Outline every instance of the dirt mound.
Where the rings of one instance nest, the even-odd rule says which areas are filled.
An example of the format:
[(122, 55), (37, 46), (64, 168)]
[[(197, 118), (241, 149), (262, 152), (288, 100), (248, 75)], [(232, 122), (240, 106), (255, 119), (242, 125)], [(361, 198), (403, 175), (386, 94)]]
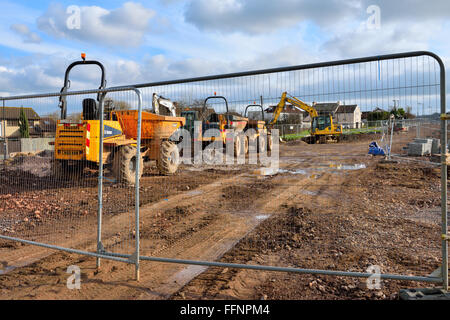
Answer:
[(360, 133), (358, 134), (343, 134), (342, 137), (342, 142), (348, 142), (367, 141), (374, 141), (378, 140), (381, 136), (380, 134), (372, 133)]
[(8, 170), (17, 170), (26, 172), (38, 177), (44, 177), (51, 176), (52, 172), (52, 158), (48, 157), (32, 156), (25, 157), (15, 157), (8, 167)]
[(264, 195), (264, 193), (271, 189), (272, 185), (261, 182), (247, 185), (242, 185), (231, 186), (227, 187), (222, 190), (222, 197), (226, 200), (231, 200), (235, 203), (249, 202), (249, 199), (257, 198)]
[(292, 141), (288, 141), (284, 143), (288, 146), (300, 146), (304, 145), (302, 146), (308, 145), (308, 143), (302, 140), (290, 140)]
[(376, 172), (381, 172), (387, 174), (393, 174), (405, 176), (409, 176), (409, 177), (413, 176), (416, 178), (440, 178), (441, 174), (440, 168), (432, 167), (427, 167), (422, 165), (416, 164), (409, 164), (408, 166), (395, 164), (383, 163), (378, 163), (375, 168)]

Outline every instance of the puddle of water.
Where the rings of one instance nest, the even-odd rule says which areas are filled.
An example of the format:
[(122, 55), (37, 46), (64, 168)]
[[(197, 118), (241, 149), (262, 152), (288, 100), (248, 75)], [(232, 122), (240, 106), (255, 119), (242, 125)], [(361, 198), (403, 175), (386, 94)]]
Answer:
[(204, 192), (199, 190), (195, 190), (190, 192), (189, 191), (188, 195), (194, 196), (203, 194)]
[[(303, 169), (294, 169), (288, 170), (284, 169), (274, 170), (269, 175), (277, 174), (281, 174), (285, 173), (295, 175), (306, 175), (310, 174), (308, 178), (316, 178), (321, 175), (316, 174), (315, 171), (329, 171), (333, 173), (339, 173), (339, 171), (348, 171), (365, 169), (367, 165), (363, 164), (359, 164), (349, 165), (343, 164), (330, 163), (326, 164), (320, 164), (316, 167), (307, 168)], [(265, 169), (272, 169), (270, 168), (262, 168)]]
[(17, 268), (14, 266), (8, 266), (3, 269), (0, 269), (0, 275), (3, 275), (8, 273), (9, 272), (13, 271), (13, 270)]
[(264, 167), (266, 168), (261, 168), (254, 171), (253, 173), (257, 175), (265, 176), (269, 176), (278, 174), (279, 173), (279, 169), (275, 167)]
[(290, 170), (285, 170), (282, 169), (278, 170), (278, 173), (287, 173), (296, 175), (297, 174), (306, 175), (307, 173), (306, 171), (302, 169)]
[(339, 170), (359, 170), (367, 168), (365, 164), (356, 164), (354, 165), (330, 165), (330, 167)]
[(314, 196), (318, 195), (318, 192), (306, 190), (301, 190), (300, 192), (303, 194), (307, 195)]

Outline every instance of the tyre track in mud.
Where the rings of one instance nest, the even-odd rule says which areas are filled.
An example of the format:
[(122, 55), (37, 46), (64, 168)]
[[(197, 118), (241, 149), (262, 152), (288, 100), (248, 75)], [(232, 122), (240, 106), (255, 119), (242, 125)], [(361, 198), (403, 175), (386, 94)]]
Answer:
[[(241, 208), (230, 205), (233, 199), (226, 199), (228, 188), (238, 185), (243, 187), (242, 193), (246, 193), (250, 190), (267, 189), (264, 184), (258, 184), (259, 177), (241, 174), (234, 177), (220, 180), (192, 191), (172, 196), (167, 199), (141, 208), (142, 255), (161, 254), (166, 257), (185, 258), (214, 261), (219, 258), (259, 223), (255, 216), (262, 210), (256, 210), (260, 205), (255, 204), (255, 211), (247, 206), (243, 215)], [(4, 275), (0, 282), (0, 298), (23, 298), (30, 294), (35, 298), (52, 299), (101, 299), (106, 296), (110, 299), (130, 298), (155, 299), (168, 297), (197, 274), (185, 271), (185, 266), (150, 263), (145, 262), (141, 263), (141, 283), (129, 282), (133, 274), (133, 267), (108, 261), (102, 263), (102, 272), (97, 274), (93, 268), (95, 259), (62, 253), (55, 254), (19, 271)], [(156, 231), (154, 222), (164, 218), (166, 212), (177, 208), (180, 204), (195, 209), (196, 213), (190, 215), (188, 220), (181, 218), (167, 228), (168, 238), (144, 237)], [(61, 271), (69, 265), (79, 263), (80, 268), (87, 271), (83, 275), (85, 289), (76, 293), (64, 289), (64, 280), (65, 274)], [(113, 240), (114, 236), (130, 215), (124, 214), (115, 216), (105, 222), (103, 238), (106, 247), (112, 244), (118, 245), (121, 241)], [(29, 276), (36, 282), (32, 294), (25, 290), (10, 292), (4, 296), (8, 281), (23, 281), (30, 283)], [(59, 277), (59, 289), (49, 292), (45, 285), (45, 277), (38, 279), (31, 274), (38, 270), (40, 274), (48, 273), (50, 278)], [(90, 250), (94, 249), (95, 240), (92, 236)], [(156, 250), (155, 241), (164, 244)], [(186, 223), (181, 229), (180, 225), (184, 219)], [(237, 199), (238, 206), (242, 205), (241, 200)], [(265, 204), (266, 198), (258, 201)], [(255, 183), (259, 187), (252, 188)], [(64, 263), (59, 265), (58, 260)]]
[[(173, 196), (141, 208), (142, 255), (156, 255), (164, 257), (213, 261), (219, 259), (261, 223), (256, 217), (262, 215), (266, 218), (288, 211), (290, 202), (311, 202), (311, 197), (320, 198), (317, 206), (331, 212), (333, 208), (332, 198), (339, 196), (339, 189), (336, 185), (340, 180), (335, 180), (328, 172), (319, 172), (319, 174), (303, 175), (281, 174), (274, 177), (263, 177), (248, 173), (240, 173), (230, 178), (225, 178)], [(212, 275), (205, 268), (161, 263), (141, 262), (141, 282), (133, 282), (134, 266), (103, 260), (101, 273), (95, 273), (95, 259), (62, 253), (57, 253), (23, 269), (14, 271), (0, 278), (0, 299), (22, 298), (47, 299), (165, 299), (171, 296), (197, 275)], [(126, 221), (128, 227), (130, 213), (114, 216), (105, 224), (104, 243), (107, 248), (122, 250), (124, 241), (132, 241), (132, 230), (123, 227)], [(327, 146), (317, 146), (319, 154), (324, 161), (335, 157), (334, 161), (360, 162), (364, 157), (353, 157), (352, 152), (361, 146), (352, 146), (352, 150), (346, 149), (344, 153)], [(65, 285), (68, 276), (64, 269), (73, 264), (80, 266), (82, 273), (82, 291), (68, 291)], [(281, 168), (290, 170), (314, 168), (316, 164), (312, 161), (317, 158), (312, 151), (312, 147), (307, 147), (302, 160), (291, 165), (281, 158)], [(239, 252), (243, 262), (267, 263), (267, 257), (261, 257), (258, 247)], [(326, 189), (331, 180), (334, 184), (333, 190)], [(290, 154), (284, 150), (288, 157), (298, 157), (295, 153)], [(122, 237), (116, 238), (117, 231), (123, 231)], [(277, 257), (273, 255), (270, 259), (277, 263)], [(308, 190), (311, 194), (301, 194)]]

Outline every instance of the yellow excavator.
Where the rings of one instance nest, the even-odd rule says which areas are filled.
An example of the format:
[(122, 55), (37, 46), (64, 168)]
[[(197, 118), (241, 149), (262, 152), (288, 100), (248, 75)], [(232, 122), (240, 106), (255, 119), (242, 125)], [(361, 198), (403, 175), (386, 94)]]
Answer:
[(308, 143), (313, 144), (319, 143), (324, 144), (328, 142), (339, 142), (343, 132), (342, 125), (334, 124), (333, 121), (332, 115), (319, 115), (316, 109), (313, 107), (295, 97), (289, 96), (287, 92), (284, 92), (274, 112), (274, 116), (269, 124), (269, 128), (273, 128), (279, 117), (286, 105), (286, 103), (290, 103), (295, 108), (308, 112), (311, 119), (311, 124), (310, 135), (307, 140)]

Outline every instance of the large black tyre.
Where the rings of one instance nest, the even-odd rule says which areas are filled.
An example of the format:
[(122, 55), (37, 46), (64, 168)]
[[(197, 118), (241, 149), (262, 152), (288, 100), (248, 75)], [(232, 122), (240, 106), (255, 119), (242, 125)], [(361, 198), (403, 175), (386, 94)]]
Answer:
[(81, 178), (86, 165), (85, 161), (79, 161), (75, 164), (69, 165), (67, 161), (63, 160), (59, 160), (55, 159), (52, 164), (52, 173), (55, 180), (77, 180)]
[(65, 166), (63, 161), (55, 159), (52, 164), (52, 174), (55, 180), (60, 180), (65, 178), (66, 176), (66, 171)]
[[(126, 145), (121, 147), (115, 152), (113, 160), (113, 171), (114, 175), (119, 183), (130, 185), (135, 185), (136, 181), (136, 167), (137, 163), (136, 158), (137, 148), (130, 145)], [(139, 163), (139, 180), (143, 173), (144, 164), (142, 155), (140, 156)]]
[(168, 141), (164, 141), (161, 145), (159, 154), (157, 162), (157, 167), (161, 175), (172, 175), (177, 172), (180, 160), (179, 150), (176, 144), (172, 142)]

